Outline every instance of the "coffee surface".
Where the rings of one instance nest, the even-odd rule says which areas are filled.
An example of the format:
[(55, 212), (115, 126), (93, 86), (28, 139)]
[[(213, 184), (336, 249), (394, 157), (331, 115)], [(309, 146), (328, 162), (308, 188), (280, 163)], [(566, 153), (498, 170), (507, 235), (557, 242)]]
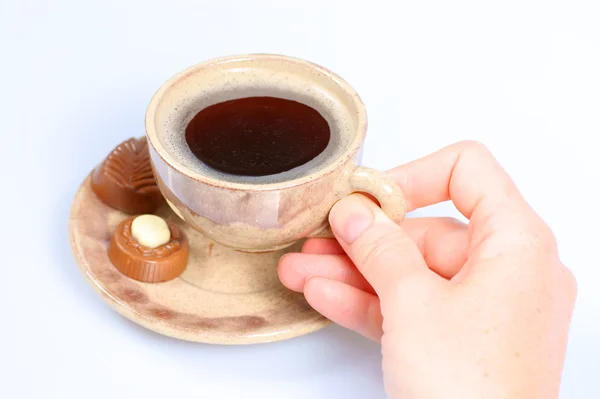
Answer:
[(196, 114), (185, 129), (185, 139), (192, 153), (201, 161), (213, 168), (229, 174), (251, 176), (264, 176), (284, 172), (309, 162), (326, 149), (331, 137), (329, 124), (318, 111), (300, 102), (274, 97), (248, 97), (221, 102), (207, 107)]

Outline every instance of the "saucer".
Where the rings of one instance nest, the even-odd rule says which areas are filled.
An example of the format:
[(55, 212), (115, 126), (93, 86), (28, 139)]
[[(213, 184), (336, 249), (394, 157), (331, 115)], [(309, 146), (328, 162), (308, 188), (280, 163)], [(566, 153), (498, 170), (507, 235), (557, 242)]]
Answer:
[(117, 224), (129, 216), (106, 205), (97, 198), (91, 188), (91, 179), (89, 176), (77, 191), (71, 210), (69, 227), (71, 247), (80, 269), (90, 284), (106, 303), (122, 315), (140, 325), (157, 333), (184, 340), (217, 344), (248, 344), (278, 341), (314, 332), (328, 325), (329, 321), (311, 308), (300, 293), (293, 292), (282, 286), (277, 277), (276, 266), (279, 259), (286, 252), (299, 250), (299, 246), (273, 252), (256, 254), (239, 252), (214, 242), (188, 226), (165, 204), (156, 214), (177, 224), (188, 237), (190, 245), (189, 263), (183, 274), (174, 280), (161, 283), (143, 283), (124, 276), (111, 264), (107, 252), (111, 236)]

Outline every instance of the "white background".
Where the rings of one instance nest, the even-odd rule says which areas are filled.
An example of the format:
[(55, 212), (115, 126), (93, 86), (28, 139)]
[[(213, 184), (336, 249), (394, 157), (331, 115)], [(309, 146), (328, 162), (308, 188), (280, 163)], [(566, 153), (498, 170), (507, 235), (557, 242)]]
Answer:
[[(597, 0), (413, 1), (173, 1), (68, 1), (0, 0), (0, 165), (1, 181), (0, 366), (0, 398), (383, 398), (379, 347), (335, 325), (312, 335), (279, 343), (246, 347), (220, 347), (181, 342), (150, 333), (112, 312), (84, 281), (72, 259), (66, 234), (69, 205), (80, 181), (122, 139), (143, 135), (143, 116), (151, 95), (168, 77), (193, 64), (217, 56), (250, 52), (282, 53), (315, 61), (340, 74), (358, 90), (367, 106), (370, 122), (364, 164), (383, 169), (414, 159), (460, 139), (477, 139), (487, 144), (512, 175), (528, 199), (553, 228), (559, 240), (562, 259), (578, 276), (580, 293), (572, 327), (562, 394), (563, 398), (600, 398), (600, 275), (599, 246), (600, 154), (597, 143), (600, 130), (600, 6)], [(455, 213), (449, 205), (418, 211), (422, 215)]]

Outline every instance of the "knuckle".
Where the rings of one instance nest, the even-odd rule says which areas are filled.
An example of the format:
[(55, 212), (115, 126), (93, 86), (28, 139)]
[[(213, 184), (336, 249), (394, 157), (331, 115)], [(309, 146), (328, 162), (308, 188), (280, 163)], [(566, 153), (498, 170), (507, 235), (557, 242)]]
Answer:
[(556, 255), (558, 252), (558, 246), (556, 237), (554, 233), (550, 227), (541, 219), (537, 218), (539, 220), (532, 222), (529, 232), (530, 240), (529, 240), (533, 247), (552, 255)]
[(482, 154), (487, 156), (491, 156), (491, 153), (487, 146), (481, 142), (476, 140), (467, 140), (460, 143), (463, 151), (474, 154)]
[(539, 238), (542, 243), (546, 246), (552, 248), (553, 250), (557, 250), (558, 249), (558, 245), (556, 237), (553, 231), (549, 226), (544, 223), (544, 226), (540, 229)]
[(570, 269), (563, 265), (561, 269), (564, 284), (566, 285), (565, 289), (570, 298), (574, 301), (576, 299), (578, 291), (578, 284), (575, 276)]
[(534, 254), (552, 259), (558, 258), (558, 247), (557, 240), (552, 230), (546, 222), (542, 219), (530, 208), (527, 207), (523, 209), (508, 215), (502, 214), (503, 218), (498, 223), (498, 228), (503, 227), (502, 233), (506, 238), (508, 243), (513, 244), (514, 249), (518, 251), (522, 250)]

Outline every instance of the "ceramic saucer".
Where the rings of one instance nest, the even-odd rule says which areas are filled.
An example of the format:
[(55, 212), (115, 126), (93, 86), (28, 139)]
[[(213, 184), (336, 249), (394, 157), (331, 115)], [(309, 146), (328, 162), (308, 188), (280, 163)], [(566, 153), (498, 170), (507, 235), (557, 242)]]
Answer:
[(107, 251), (112, 232), (118, 223), (129, 216), (104, 204), (93, 194), (89, 176), (77, 192), (72, 206), (69, 225), (72, 250), (80, 268), (89, 283), (112, 308), (127, 318), (155, 332), (180, 339), (199, 342), (221, 344), (248, 344), (278, 341), (306, 334), (325, 327), (330, 322), (311, 308), (301, 294), (289, 291), (281, 285), (277, 277), (276, 266), (278, 259), (287, 251), (299, 249), (295, 248), (268, 253), (256, 254), (238, 252), (214, 242), (189, 227), (175, 215), (167, 205), (161, 208), (156, 214), (177, 224), (190, 239), (190, 259), (186, 270), (179, 278), (163, 283), (142, 283), (122, 275), (110, 262)]

